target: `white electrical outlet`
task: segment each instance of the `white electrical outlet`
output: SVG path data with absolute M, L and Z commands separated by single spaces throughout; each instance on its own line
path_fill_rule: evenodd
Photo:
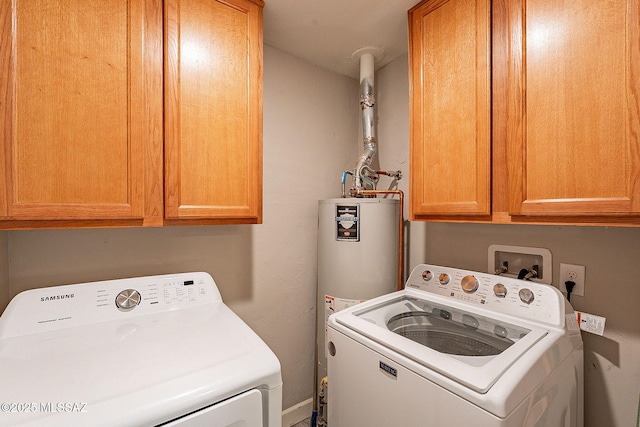
M 560 291 L 566 294 L 566 288 L 565 281 L 573 281 L 575 285 L 572 291 L 571 295 L 584 296 L 585 292 L 585 266 L 560 263 L 559 286 Z

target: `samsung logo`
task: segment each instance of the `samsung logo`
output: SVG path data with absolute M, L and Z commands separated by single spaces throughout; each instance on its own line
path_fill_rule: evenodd
M 63 294 L 51 296 L 41 297 L 41 302 L 51 301 L 74 298 L 74 294 L 72 293 L 70 294 Z

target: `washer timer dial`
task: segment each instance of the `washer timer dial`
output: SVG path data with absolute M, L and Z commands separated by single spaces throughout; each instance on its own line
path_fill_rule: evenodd
M 522 288 L 519 292 L 519 296 L 522 302 L 526 304 L 530 304 L 534 301 L 534 297 L 535 298 L 533 293 L 530 289 L 526 288 Z
M 116 296 L 115 303 L 118 309 L 125 312 L 129 311 L 133 309 L 140 303 L 141 299 L 141 294 L 137 290 L 131 289 L 127 289 L 122 291 Z
M 478 280 L 472 275 L 467 275 L 462 278 L 461 282 L 461 286 L 464 292 L 467 293 L 472 293 L 476 292 L 479 286 Z
M 494 285 L 493 290 L 496 297 L 501 298 L 505 298 L 507 294 L 507 289 L 505 285 L 501 283 L 499 283 Z

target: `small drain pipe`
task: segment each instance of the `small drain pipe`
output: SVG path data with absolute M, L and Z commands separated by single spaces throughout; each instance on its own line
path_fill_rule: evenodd
M 327 402 L 328 382 L 328 378 L 326 376 L 322 378 L 320 386 L 320 391 L 318 399 L 318 404 L 319 408 L 317 416 L 317 420 L 316 427 L 328 427 L 327 420 Z

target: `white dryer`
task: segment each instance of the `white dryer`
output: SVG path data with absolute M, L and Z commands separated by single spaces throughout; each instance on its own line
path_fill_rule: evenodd
M 328 324 L 328 427 L 464 426 L 498 426 L 581 427 L 583 423 L 583 344 L 573 309 L 559 291 L 551 286 L 483 273 L 430 265 L 419 265 L 411 273 L 404 290 L 373 299 L 332 315 Z
M 215 282 L 208 273 L 183 273 L 61 286 L 25 291 L 14 298 L 0 318 L 0 426 L 134 426 L 281 427 L 282 383 L 279 361 L 263 341 L 223 303 Z

